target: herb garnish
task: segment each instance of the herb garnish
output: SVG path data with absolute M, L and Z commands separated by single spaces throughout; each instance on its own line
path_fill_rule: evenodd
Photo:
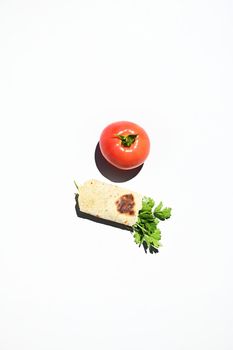
M 154 208 L 155 204 L 154 200 L 149 197 L 143 197 L 142 204 L 142 209 L 139 211 L 137 223 L 133 225 L 135 243 L 144 246 L 146 252 L 148 248 L 151 253 L 156 252 L 161 245 L 160 241 L 161 237 L 161 232 L 158 227 L 158 223 L 167 219 L 171 217 L 171 208 L 162 208 L 164 203 L 160 202 L 158 206 Z

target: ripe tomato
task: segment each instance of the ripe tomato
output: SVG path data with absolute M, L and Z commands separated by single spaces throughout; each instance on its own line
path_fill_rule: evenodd
M 127 121 L 118 121 L 120 122 L 115 122 L 107 126 L 102 132 L 99 143 L 101 152 L 107 161 L 116 167 L 122 169 L 132 169 L 137 167 L 144 163 L 149 153 L 150 149 L 150 141 L 148 136 L 144 129 L 138 125 L 134 123 Z

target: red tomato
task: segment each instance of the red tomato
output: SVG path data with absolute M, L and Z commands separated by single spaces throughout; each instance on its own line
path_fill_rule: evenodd
M 120 122 L 115 122 L 107 126 L 102 132 L 99 143 L 101 152 L 107 161 L 116 167 L 122 169 L 132 169 L 137 167 L 144 163 L 149 153 L 150 149 L 150 141 L 148 136 L 144 129 L 138 125 L 134 123 L 127 121 L 118 121 Z

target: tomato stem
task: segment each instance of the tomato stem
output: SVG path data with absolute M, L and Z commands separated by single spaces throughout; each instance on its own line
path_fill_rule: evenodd
M 123 142 L 121 142 L 122 146 L 126 147 L 130 147 L 135 141 L 138 135 L 138 134 L 121 135 L 118 134 L 114 135 L 114 136 L 118 138 Z

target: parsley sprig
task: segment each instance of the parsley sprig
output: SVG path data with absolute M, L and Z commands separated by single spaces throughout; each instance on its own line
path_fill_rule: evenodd
M 161 245 L 160 241 L 161 239 L 161 232 L 158 226 L 159 222 L 170 218 L 171 214 L 171 208 L 166 208 L 168 207 L 163 208 L 163 203 L 161 202 L 155 208 L 155 203 L 153 199 L 149 197 L 143 197 L 142 203 L 142 207 L 138 215 L 138 219 L 135 225 L 133 225 L 134 237 L 135 243 L 141 246 L 142 244 L 146 252 L 148 248 L 151 253 L 156 252 Z

